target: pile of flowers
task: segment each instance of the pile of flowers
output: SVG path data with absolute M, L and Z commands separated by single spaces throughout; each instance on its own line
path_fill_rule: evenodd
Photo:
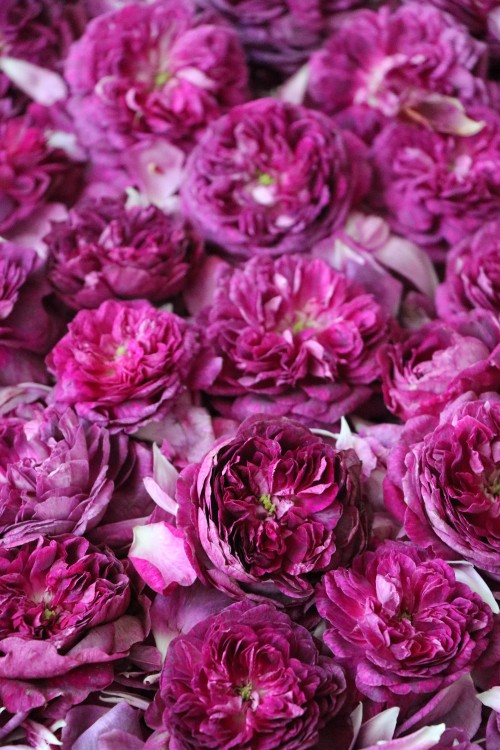
M 494 0 L 69 0 L 2 0 L 0 10 L 0 748 L 17 750 L 500 750 L 500 5 Z

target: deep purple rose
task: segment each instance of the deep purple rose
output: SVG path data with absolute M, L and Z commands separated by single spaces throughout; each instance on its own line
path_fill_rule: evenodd
M 387 317 L 373 296 L 322 260 L 291 256 L 275 259 L 266 257 L 254 258 L 240 268 L 223 270 L 218 278 L 213 305 L 200 316 L 199 321 L 223 366 L 210 391 L 215 396 L 214 403 L 224 413 L 239 419 L 261 412 L 301 419 L 311 424 L 332 424 L 371 396 L 370 384 L 380 375 L 375 353 L 386 335 Z
M 59 323 L 44 304 L 44 297 L 49 294 L 50 289 L 46 281 L 44 264 L 33 250 L 21 247 L 8 242 L 1 242 L 0 247 L 0 343 L 45 355 L 61 333 Z
M 188 160 L 186 179 L 181 190 L 185 211 L 204 236 L 232 254 L 248 257 L 257 254 L 275 255 L 304 251 L 335 228 L 344 224 L 350 210 L 368 190 L 369 174 L 363 145 L 352 134 L 338 130 L 328 118 L 320 113 L 274 99 L 264 98 L 236 108 L 211 126 Z
M 374 195 L 388 211 L 389 219 L 395 231 L 424 246 L 452 245 L 480 227 L 487 221 L 497 217 L 500 207 L 500 116 L 491 109 L 471 109 L 469 115 L 478 121 L 484 122 L 484 127 L 477 134 L 463 137 L 438 133 L 426 128 L 397 123 L 384 128 L 373 144 L 372 154 L 378 177 L 379 194 L 375 190 Z
M 366 545 L 368 524 L 361 486 L 361 465 L 353 450 L 339 451 L 299 424 L 286 419 L 251 418 L 243 423 L 234 437 L 219 441 L 200 463 L 187 467 L 182 473 L 177 488 L 178 511 L 177 524 L 185 533 L 195 565 L 202 579 L 236 597 L 268 595 L 282 602 L 304 601 L 311 597 L 314 583 L 322 572 L 350 562 Z
M 46 75 L 46 69 L 59 70 L 71 44 L 83 31 L 87 15 L 81 3 L 71 0 L 64 2 L 57 0 L 4 0 L 0 5 L 0 34 L 2 53 L 0 61 L 0 94 L 2 98 L 0 109 L 4 108 L 8 98 L 12 97 L 13 111 L 19 113 L 24 109 L 29 101 L 24 88 L 20 89 L 18 75 L 11 79 L 12 72 L 27 64 L 37 66 L 38 70 Z M 26 72 L 28 77 L 35 69 L 29 67 Z M 53 80 L 50 73 L 47 80 Z M 34 89 L 39 88 L 37 80 Z
M 465 29 L 448 16 L 431 6 L 409 3 L 393 10 L 385 6 L 376 11 L 365 9 L 356 12 L 347 17 L 322 48 L 311 57 L 309 78 L 306 101 L 332 116 L 353 106 L 372 108 L 384 118 L 415 117 L 420 105 L 432 93 L 458 98 L 462 103 L 486 101 L 486 89 L 484 80 L 487 70 L 487 58 L 485 46 L 471 38 Z
M 129 604 L 131 595 L 129 579 L 122 564 L 108 551 L 95 549 L 85 539 L 66 536 L 57 541 L 40 539 L 13 550 L 0 549 L 0 693 L 3 705 L 12 713 L 27 711 L 55 700 L 62 710 L 84 699 L 91 691 L 107 686 L 113 679 L 112 662 L 126 655 L 132 644 L 144 638 L 146 634 L 136 617 L 124 616 Z
M 305 750 L 316 746 L 322 729 L 340 711 L 345 699 L 345 680 L 342 670 L 328 657 L 320 655 L 313 639 L 306 629 L 296 624 L 270 604 L 253 605 L 248 602 L 240 602 L 201 622 L 188 633 L 179 636 L 170 644 L 154 705 L 145 716 L 154 729 L 166 728 L 171 734 L 170 750 L 199 750 L 206 748 L 252 750 Z
M 401 695 L 429 693 L 450 684 L 469 671 L 487 646 L 493 620 L 491 608 L 466 585 L 457 581 L 453 569 L 441 559 L 431 559 L 426 551 L 401 542 L 385 542 L 374 552 L 367 552 L 355 559 L 350 570 L 342 569 L 331 571 L 325 575 L 317 593 L 318 611 L 329 623 L 323 638 L 340 661 L 354 671 L 358 689 L 373 700 L 397 704 Z
M 31 117 L 23 116 L 0 123 L 0 233 L 2 234 L 30 216 L 37 209 L 47 201 L 58 201 L 69 204 L 75 199 L 80 187 L 81 165 L 71 160 L 63 149 L 51 146 L 50 135 L 32 122 Z
M 439 415 L 443 407 L 474 384 L 478 391 L 491 388 L 496 381 L 500 386 L 499 354 L 494 354 L 497 376 L 492 383 L 494 366 L 490 361 L 490 346 L 474 331 L 468 331 L 471 321 L 458 318 L 448 324 L 435 320 L 412 332 L 401 330 L 395 342 L 381 347 L 378 355 L 382 373 L 384 401 L 389 410 L 404 420 L 423 414 Z
M 235 26 L 251 63 L 282 73 L 291 74 L 301 63 L 306 61 L 311 51 L 320 46 L 322 40 L 326 34 L 333 16 L 360 4 L 359 0 L 275 0 L 271 3 L 266 0 L 197 0 L 200 5 L 217 10 Z
M 204 356 L 200 346 L 198 332 L 175 314 L 155 309 L 146 301 L 123 302 L 108 300 L 95 310 L 81 310 L 69 326 L 69 332 L 58 343 L 47 358 L 48 367 L 57 379 L 53 397 L 58 405 L 72 405 L 81 417 L 106 425 L 114 432 L 122 430 L 133 432 L 148 422 L 161 419 L 188 388 L 208 386 L 218 368 L 217 360 Z
M 7 56 L 26 60 L 44 68 L 59 68 L 73 40 L 79 36 L 83 29 L 86 17 L 81 4 L 71 1 L 62 3 L 55 0 L 3 0 L 0 7 L 0 35 L 2 39 L 2 52 Z
M 442 413 L 440 423 L 409 450 L 405 458 L 406 471 L 402 484 L 406 507 L 404 523 L 407 534 L 418 545 L 432 548 L 436 553 L 455 559 L 460 556 L 496 578 L 500 578 L 500 398 L 496 393 L 486 394 L 479 398 L 470 392 L 454 402 Z
M 69 306 L 76 309 L 98 307 L 104 300 L 112 298 L 126 299 L 141 298 L 157 301 L 165 300 L 181 291 L 191 267 L 199 260 L 202 246 L 201 241 L 184 219 L 178 214 L 168 215 L 154 206 L 126 208 L 123 198 L 112 199 L 90 200 L 71 211 L 68 221 L 55 223 L 50 233 L 44 238 L 49 250 L 49 278 L 58 296 Z
M 500 308 L 500 222 L 496 220 L 482 227 L 475 233 L 458 244 L 448 253 L 446 261 L 446 276 L 444 282 L 437 291 L 436 302 L 439 314 L 446 319 L 458 313 L 478 309 L 487 310 L 497 314 Z
M 68 533 L 79 535 L 84 534 L 98 525 L 109 509 L 108 516 L 126 517 L 142 508 L 142 516 L 152 509 L 142 484 L 142 472 L 153 471 L 148 449 L 124 435 L 110 435 L 104 427 L 82 421 L 71 408 L 60 411 L 53 407 L 38 411 L 35 405 L 29 419 L 19 420 L 9 416 L 0 420 L 0 531 L 3 546 L 14 546 L 41 536 L 52 537 Z M 109 504 L 121 506 L 114 511 Z
M 500 17 L 498 0 L 459 0 L 430 0 L 431 3 L 455 17 L 461 23 L 466 26 L 473 35 L 485 40 L 488 44 L 491 55 L 498 59 L 500 52 Z M 427 4 L 429 0 L 417 0 L 421 2 Z
M 73 94 L 72 109 L 82 141 L 88 145 L 109 150 L 109 145 L 119 150 L 145 137 L 157 135 L 183 145 L 192 143 L 211 120 L 246 99 L 246 68 L 243 54 L 235 31 L 225 24 L 221 24 L 213 14 L 197 14 L 191 0 L 163 0 L 155 3 L 131 4 L 96 18 L 89 23 L 83 37 L 73 45 L 66 63 L 66 76 Z

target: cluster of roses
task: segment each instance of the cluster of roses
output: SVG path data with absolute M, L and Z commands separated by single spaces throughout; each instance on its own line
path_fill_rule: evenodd
M 0 22 L 0 747 L 15 750 L 372 750 L 500 750 L 500 83 L 500 6 L 496 0 L 407 0 L 385 3 L 339 0 L 1 0 Z

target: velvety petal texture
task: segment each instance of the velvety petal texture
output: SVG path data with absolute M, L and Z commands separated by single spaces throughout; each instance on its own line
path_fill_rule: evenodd
M 160 419 L 171 409 L 174 402 L 192 384 L 209 384 L 218 368 L 218 362 L 212 358 L 202 356 L 198 332 L 176 314 L 156 309 L 145 301 L 121 302 L 110 300 L 103 303 L 95 311 L 81 310 L 69 326 L 69 331 L 48 356 L 47 363 L 57 380 L 54 393 L 55 403 L 63 405 L 73 405 L 80 416 L 107 426 L 114 431 L 121 430 L 132 432 L 151 421 Z
M 177 750 L 198 750 L 217 747 L 221 750 L 237 747 L 243 750 L 297 750 L 315 747 L 321 730 L 342 706 L 345 696 L 345 679 L 342 671 L 331 658 L 320 655 L 316 645 L 308 631 L 293 622 L 271 604 L 254 605 L 242 601 L 208 618 L 185 634 L 175 639 L 169 647 L 155 704 L 147 716 L 148 723 L 156 729 L 167 728 L 171 735 L 170 748 Z
M 250 257 L 257 254 L 274 255 L 303 251 L 344 222 L 350 209 L 358 203 L 369 187 L 370 174 L 363 145 L 354 135 L 336 129 L 330 120 L 320 113 L 270 98 L 263 98 L 234 109 L 210 127 L 188 161 L 186 178 L 181 190 L 185 211 L 206 238 L 222 246 L 226 252 L 237 256 Z
M 89 201 L 70 212 L 69 221 L 54 223 L 51 233 L 44 238 L 49 251 L 49 279 L 58 296 L 72 309 L 94 308 L 107 299 L 148 299 L 152 301 L 163 301 L 174 296 L 182 290 L 190 270 L 201 258 L 202 241 L 179 214 L 168 215 L 155 206 L 135 207 L 127 208 L 122 197 Z
M 177 489 L 178 510 L 177 523 L 186 535 L 192 557 L 201 579 L 240 599 L 246 594 L 254 597 L 273 596 L 284 603 L 305 601 L 311 597 L 314 584 L 320 573 L 351 561 L 367 545 L 368 513 L 361 488 L 361 464 L 353 451 L 339 451 L 297 423 L 287 419 L 264 419 L 256 417 L 243 423 L 234 437 L 219 441 L 199 464 L 190 466 L 182 472 Z
M 240 419 L 259 412 L 275 415 L 292 416 L 310 423 L 331 425 L 370 397 L 370 385 L 380 375 L 376 354 L 387 332 L 387 317 L 373 296 L 322 260 L 291 256 L 278 259 L 255 258 L 236 269 L 227 268 L 217 277 L 217 288 L 213 302 L 198 318 L 206 333 L 206 338 L 222 361 L 222 368 L 210 390 L 217 408 L 225 414 Z
M 71 109 L 82 140 L 94 149 L 121 148 L 151 135 L 158 135 L 172 142 L 190 146 L 209 122 L 231 107 L 246 100 L 246 66 L 236 33 L 213 14 L 198 14 L 192 0 L 162 0 L 154 3 L 135 3 L 99 16 L 89 23 L 81 40 L 72 46 L 65 68 L 66 75 L 73 97 Z
M 493 620 L 491 608 L 465 585 L 457 581 L 452 568 L 442 560 L 433 558 L 417 547 L 399 542 L 386 542 L 374 552 L 367 552 L 354 559 L 351 569 L 340 569 L 326 574 L 317 592 L 317 607 L 329 624 L 323 638 L 338 658 L 355 672 L 356 685 L 362 693 L 377 701 L 389 701 L 397 705 L 398 696 L 431 692 L 451 683 L 469 670 L 487 646 Z

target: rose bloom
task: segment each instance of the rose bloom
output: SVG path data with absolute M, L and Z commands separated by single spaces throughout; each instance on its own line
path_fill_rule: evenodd
M 122 430 L 133 432 L 148 422 L 161 419 L 187 389 L 208 386 L 219 364 L 201 353 L 198 332 L 177 315 L 156 309 L 144 301 L 122 302 L 110 300 L 103 303 L 95 310 L 81 310 L 69 325 L 69 331 L 57 344 L 47 358 L 48 369 L 57 377 L 53 398 L 58 405 L 73 405 L 79 416 L 107 426 L 114 432 Z
M 468 330 L 473 319 L 454 318 L 448 325 L 440 320 L 431 321 L 412 332 L 401 330 L 395 341 L 380 348 L 378 356 L 382 373 L 382 385 L 385 404 L 390 411 L 405 420 L 417 415 L 430 414 L 439 416 L 444 405 L 463 393 L 469 383 L 474 383 L 479 390 L 483 379 L 485 387 L 491 387 L 489 367 L 490 351 L 487 340 L 481 338 L 481 331 Z
M 3 0 L 0 4 L 0 35 L 3 57 L 8 60 L 25 61 L 43 68 L 60 69 L 64 58 L 71 44 L 84 30 L 87 14 L 80 3 L 73 0 L 62 2 L 51 0 Z M 20 114 L 30 101 L 11 81 L 0 69 L 0 93 L 2 97 L 0 111 L 5 105 L 7 97 L 12 97 L 13 111 Z
M 322 48 L 311 57 L 307 101 L 332 116 L 356 104 L 374 109 L 385 118 L 393 118 L 405 113 L 410 114 L 413 107 L 417 105 L 431 92 L 457 98 L 463 103 L 486 100 L 485 78 L 487 71 L 487 58 L 485 45 L 472 39 L 465 29 L 448 16 L 431 6 L 410 3 L 392 10 L 385 6 L 376 11 L 365 9 L 356 12 L 347 17 Z
M 181 291 L 191 267 L 200 259 L 202 248 L 201 240 L 182 217 L 177 214 L 168 215 L 155 206 L 126 208 L 122 197 L 87 201 L 71 211 L 68 221 L 53 223 L 51 231 L 44 239 L 49 251 L 49 279 L 58 296 L 70 307 L 77 309 L 98 307 L 105 299 L 116 298 L 126 299 L 143 298 L 153 301 L 165 300 Z
M 80 187 L 81 165 L 71 161 L 64 150 L 51 146 L 48 136 L 43 129 L 33 124 L 28 116 L 22 116 L 0 123 L 0 170 L 2 177 L 0 184 L 0 234 L 13 227 L 27 218 L 46 201 L 59 201 L 70 204 L 76 197 Z
M 3 706 L 12 713 L 27 711 L 55 700 L 61 710 L 85 699 L 90 692 L 107 686 L 113 679 L 112 662 L 126 655 L 132 643 L 143 638 L 144 632 L 139 635 L 138 622 L 132 617 L 122 618 L 130 602 L 130 583 L 123 566 L 109 551 L 93 548 L 85 539 L 65 536 L 51 542 L 42 538 L 14 550 L 0 549 L 0 599 L 1 603 L 0 628 L 0 694 Z
M 327 31 L 329 24 L 337 14 L 359 4 L 358 0 L 276 0 L 270 3 L 265 0 L 198 0 L 203 7 L 210 7 L 219 12 L 235 26 L 246 50 L 249 61 L 255 65 L 284 74 L 292 74 L 299 65 L 307 60 L 312 50 L 319 47 Z
M 0 7 L 0 35 L 2 39 L 2 50 L 5 55 L 31 62 L 44 68 L 59 68 L 72 42 L 82 33 L 87 16 L 81 5 L 72 0 L 62 3 L 52 0 L 3 0 Z
M 254 258 L 237 269 L 224 268 L 218 279 L 213 303 L 198 319 L 223 366 L 209 392 L 215 395 L 214 403 L 223 413 L 238 419 L 260 412 L 293 417 L 311 422 L 330 425 L 371 396 L 370 384 L 380 375 L 375 353 L 386 336 L 387 318 L 372 295 L 321 260 L 290 256 L 275 260 L 267 257 Z
M 0 245 L 0 342 L 16 348 L 20 348 L 45 355 L 61 333 L 59 323 L 49 311 L 44 303 L 44 298 L 49 294 L 50 289 L 46 281 L 44 264 L 34 250 L 3 241 Z
M 350 210 L 368 190 L 369 176 L 363 144 L 352 134 L 338 130 L 329 119 L 320 113 L 270 98 L 263 98 L 235 108 L 211 126 L 188 160 L 186 178 L 181 190 L 185 211 L 204 236 L 232 254 L 247 257 L 259 254 L 275 255 L 303 251 L 337 227 L 343 225 Z
M 400 696 L 433 692 L 450 684 L 469 671 L 487 646 L 493 620 L 491 608 L 466 585 L 457 581 L 453 569 L 441 559 L 432 559 L 427 552 L 405 543 L 386 541 L 374 552 L 367 552 L 355 558 L 350 569 L 339 569 L 326 574 L 317 592 L 317 604 L 320 614 L 329 622 L 323 639 L 340 661 L 354 670 L 357 688 L 371 699 L 397 705 Z
M 475 233 L 458 244 L 448 253 L 446 261 L 446 274 L 444 282 L 437 291 L 436 302 L 439 314 L 446 319 L 458 313 L 479 309 L 487 310 L 497 314 L 500 307 L 500 222 L 496 220 L 482 227 Z
M 82 421 L 71 408 L 59 410 L 51 406 L 44 410 L 34 405 L 27 420 L 17 419 L 10 415 L 0 419 L 0 532 L 3 545 L 12 546 L 35 539 L 40 535 L 52 537 L 67 533 L 81 535 L 96 527 L 104 517 L 110 505 L 119 503 L 122 515 L 141 506 L 150 509 L 146 493 L 142 485 L 142 473 L 152 470 L 150 452 L 139 443 L 130 441 L 125 435 L 110 435 L 104 427 Z
M 177 486 L 178 513 L 177 525 L 185 534 L 193 561 L 201 579 L 236 597 L 268 595 L 289 603 L 308 600 L 320 573 L 351 561 L 366 545 L 368 524 L 361 484 L 361 465 L 353 450 L 338 451 L 302 426 L 290 420 L 252 418 L 245 421 L 234 436 L 220 440 L 199 464 L 193 464 L 183 471 Z
M 431 548 L 437 553 L 454 560 L 458 555 L 496 578 L 500 578 L 500 473 L 500 396 L 495 393 L 483 394 L 479 399 L 474 393 L 467 393 L 449 406 L 441 415 L 440 423 L 409 449 L 405 459 L 406 472 L 402 478 L 405 506 L 404 523 L 407 534 L 418 545 Z
M 307 630 L 296 624 L 270 604 L 253 605 L 247 601 L 232 605 L 218 614 L 209 617 L 172 642 L 167 653 L 155 702 L 146 715 L 147 722 L 156 729 L 165 728 L 170 732 L 170 748 L 177 750 L 200 750 L 206 748 L 253 750 L 302 750 L 315 747 L 325 725 L 338 713 L 345 699 L 345 681 L 343 673 L 331 658 L 319 654 L 316 644 Z
M 465 137 L 443 134 L 411 125 L 397 123 L 384 128 L 373 144 L 372 154 L 378 178 L 379 196 L 394 230 L 421 245 L 434 247 L 441 245 L 446 248 L 479 228 L 487 221 L 496 217 L 500 208 L 500 117 L 494 111 L 482 108 L 470 110 L 468 115 L 485 124 L 478 134 Z
M 190 145 L 210 121 L 247 98 L 246 85 L 247 73 L 243 54 L 235 31 L 219 21 L 214 14 L 197 14 L 191 0 L 164 0 L 154 3 L 132 4 L 97 17 L 89 23 L 83 37 L 73 45 L 67 60 L 65 72 L 73 96 L 72 111 L 83 142 L 93 147 L 102 139 L 106 151 L 110 145 L 119 150 L 153 134 L 183 145 Z
M 487 42 L 491 56 L 497 59 L 500 53 L 500 24 L 498 0 L 459 0 L 431 0 L 431 4 L 436 6 L 455 17 L 458 21 L 468 28 L 471 33 Z M 427 5 L 428 0 L 417 0 Z

